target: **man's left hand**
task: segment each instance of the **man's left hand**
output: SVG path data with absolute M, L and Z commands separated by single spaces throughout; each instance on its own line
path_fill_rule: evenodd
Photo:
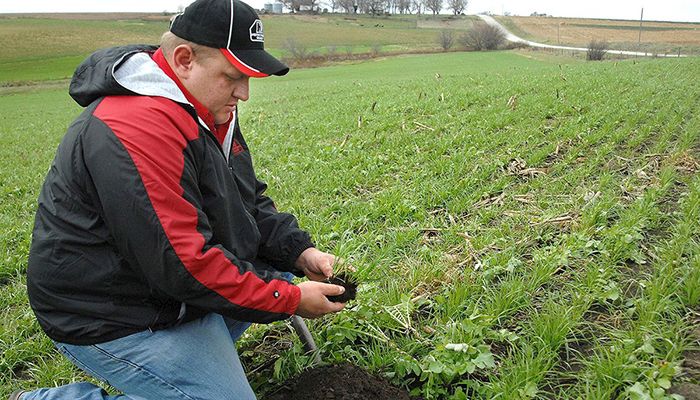
M 333 275 L 333 267 L 336 261 L 336 256 L 321 251 L 315 248 L 311 247 L 302 252 L 295 264 L 298 268 L 302 270 L 309 279 L 315 281 L 324 281 Z

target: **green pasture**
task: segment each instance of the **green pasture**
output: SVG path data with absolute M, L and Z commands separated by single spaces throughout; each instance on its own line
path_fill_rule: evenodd
M 294 212 L 321 249 L 336 252 L 355 267 L 361 283 L 358 298 L 342 313 L 309 323 L 325 362 L 349 361 L 429 399 L 672 399 L 668 387 L 681 382 L 697 383 L 698 376 L 681 369 L 681 362 L 698 345 L 691 335 L 700 305 L 700 88 L 698 59 L 645 60 L 592 63 L 530 58 L 511 52 L 395 56 L 358 64 L 292 71 L 287 77 L 252 81 L 251 100 L 241 106 L 241 123 L 260 174 L 280 210 Z M 36 199 L 44 175 L 63 132 L 80 110 L 61 89 L 0 95 L 0 285 L 0 399 L 15 389 L 63 384 L 84 377 L 57 353 L 35 323 L 26 301 L 24 272 Z M 312 363 L 286 323 L 253 327 L 240 343 L 240 352 L 256 391 L 262 396 Z
M 94 19 L 90 20 L 16 17 L 0 17 L 0 41 L 4 46 L 0 59 L 0 86 L 15 86 L 34 81 L 58 80 L 70 77 L 76 65 L 95 49 L 134 43 L 157 44 L 161 35 L 168 27 L 167 16 L 160 20 L 146 19 Z M 285 43 L 290 38 L 309 52 L 347 54 L 367 53 L 375 49 L 385 52 L 404 52 L 439 49 L 437 38 L 440 28 L 418 28 L 419 19 L 415 16 L 394 16 L 388 17 L 352 16 L 332 14 L 323 16 L 289 15 L 263 16 L 267 40 L 266 46 L 275 56 L 286 56 Z M 420 17 L 424 25 L 460 22 L 459 29 L 467 29 L 474 17 Z

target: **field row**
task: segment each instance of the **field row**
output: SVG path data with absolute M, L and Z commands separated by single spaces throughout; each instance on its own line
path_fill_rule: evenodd
M 455 386 L 480 399 L 498 395 L 609 398 L 642 385 L 649 391 L 659 388 L 643 377 L 655 374 L 661 360 L 674 363 L 662 373 L 672 376 L 685 344 L 685 306 L 697 306 L 697 206 L 698 119 L 694 114 L 700 99 L 683 95 L 692 83 L 693 64 L 630 63 L 583 66 L 535 65 L 500 55 L 497 59 L 481 56 L 492 72 L 461 73 L 450 57 L 437 58 L 435 64 L 421 69 L 418 80 L 359 78 L 375 75 L 373 66 L 360 67 L 356 75 L 327 82 L 318 76 L 325 93 L 297 89 L 248 112 L 254 132 L 285 131 L 282 144 L 273 137 L 256 136 L 258 147 L 272 150 L 257 162 L 285 164 L 284 181 L 312 181 L 310 188 L 289 186 L 278 196 L 302 216 L 320 215 L 302 222 L 311 227 L 322 245 L 335 249 L 359 267 L 368 299 L 350 312 L 315 327 L 328 358 L 354 361 L 421 392 L 425 397 L 454 395 Z M 280 379 L 304 363 L 298 355 L 279 358 Z M 378 96 L 361 96 L 369 85 Z M 472 58 L 453 56 L 468 65 Z M 412 70 L 411 60 L 405 59 L 404 68 Z M 664 280 L 673 275 L 674 286 Z M 630 363 L 632 354 L 641 361 Z
M 358 300 L 346 311 L 310 324 L 324 361 L 351 361 L 427 398 L 581 399 L 665 397 L 671 384 L 698 378 L 680 367 L 682 359 L 691 356 L 693 313 L 700 305 L 700 136 L 698 61 L 690 59 L 567 64 L 529 59 L 513 53 L 455 54 L 399 57 L 360 64 L 297 71 L 288 77 L 253 81 L 250 101 L 241 106 L 241 122 L 262 180 L 267 181 L 278 208 L 297 214 L 320 248 L 336 252 L 355 267 L 361 283 Z M 28 309 L 24 289 L 24 271 L 37 190 L 63 130 L 78 110 L 61 91 L 45 91 L 1 97 L 0 173 L 2 262 L 1 266 L 0 398 L 18 386 L 55 385 L 82 376 L 51 349 Z M 258 393 L 263 395 L 313 362 L 285 323 L 254 327 L 242 340 L 240 352 Z

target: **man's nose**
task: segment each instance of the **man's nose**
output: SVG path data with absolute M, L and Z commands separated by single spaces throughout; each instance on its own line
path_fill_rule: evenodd
M 233 94 L 233 96 L 242 101 L 247 101 L 249 97 L 249 78 L 247 77 L 242 80 L 240 84 L 235 87 Z

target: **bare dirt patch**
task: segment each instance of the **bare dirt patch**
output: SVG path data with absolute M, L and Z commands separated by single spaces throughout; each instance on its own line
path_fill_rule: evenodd
M 669 392 L 673 394 L 678 394 L 684 396 L 686 400 L 700 400 L 700 385 L 696 384 L 700 381 L 700 349 L 694 348 L 693 349 L 687 350 L 683 353 L 684 360 L 682 366 L 682 377 L 690 380 L 692 382 L 685 382 L 676 384 L 671 387 Z M 696 344 L 700 344 L 700 326 L 693 331 L 692 336 L 695 340 Z
M 299 376 L 288 381 L 282 390 L 266 398 L 266 400 L 305 400 L 309 399 L 326 400 L 362 400 L 366 399 L 381 400 L 405 400 L 416 399 L 409 396 L 406 391 L 395 387 L 386 381 L 370 374 L 355 366 L 348 364 L 341 364 L 314 368 L 306 371 Z
M 668 391 L 672 394 L 677 394 L 683 396 L 687 400 L 700 400 L 700 385 L 689 383 L 683 383 L 673 387 Z
M 0 96 L 3 95 L 32 91 L 56 89 L 67 89 L 71 80 L 65 79 L 61 80 L 39 81 L 9 82 L 4 82 L 0 83 Z

